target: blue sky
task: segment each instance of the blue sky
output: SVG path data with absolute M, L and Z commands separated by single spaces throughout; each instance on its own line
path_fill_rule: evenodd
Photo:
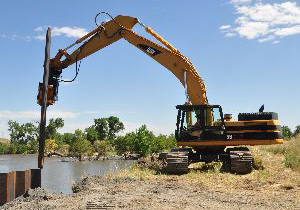
M 293 127 L 300 124 L 299 103 L 299 80 L 300 5 L 299 1 L 275 0 L 245 0 L 183 1 L 113 1 L 81 1 L 77 0 L 67 1 L 52 0 L 48 5 L 43 1 L 12 1 L 1 1 L 0 28 L 1 63 L 0 90 L 1 101 L 0 106 L 0 136 L 8 137 L 7 122 L 10 119 L 23 123 L 38 120 L 40 108 L 36 103 L 38 82 L 42 80 L 45 41 L 41 39 L 47 26 L 55 28 L 52 40 L 51 53 L 53 57 L 59 48 L 64 48 L 75 41 L 81 35 L 95 28 L 94 17 L 99 12 L 104 11 L 116 16 L 120 14 L 136 17 L 162 36 L 191 60 L 204 80 L 207 87 L 208 100 L 212 104 L 222 105 L 224 113 L 232 113 L 235 117 L 240 112 L 253 112 L 258 110 L 261 105 L 265 103 L 265 111 L 278 111 L 281 124 Z M 78 128 L 83 129 L 92 124 L 94 118 L 117 116 L 125 123 L 126 131 L 132 131 L 145 124 L 156 133 L 170 134 L 175 130 L 176 112 L 175 105 L 185 103 L 184 89 L 170 72 L 124 40 L 121 40 L 83 60 L 78 78 L 72 85 L 61 84 L 59 91 L 59 101 L 48 109 L 48 119 L 52 117 L 63 117 L 66 125 L 60 132 L 71 132 Z M 74 75 L 75 67 L 71 66 L 62 74 L 66 78 L 70 78 Z M 138 24 L 134 30 L 143 36 L 150 38 Z M 101 21 L 107 20 L 108 17 L 102 16 Z

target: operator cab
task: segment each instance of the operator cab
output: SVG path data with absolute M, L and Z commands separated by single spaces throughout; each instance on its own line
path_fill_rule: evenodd
M 177 105 L 176 108 L 178 111 L 176 127 L 175 134 L 176 140 L 179 142 L 201 141 L 212 140 L 226 140 L 226 133 L 224 119 L 222 110 L 221 106 L 217 105 Z

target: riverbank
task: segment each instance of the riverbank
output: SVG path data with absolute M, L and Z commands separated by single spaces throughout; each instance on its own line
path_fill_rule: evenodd
M 216 169 L 195 166 L 189 174 L 179 176 L 159 174 L 152 170 L 134 167 L 129 170 L 123 170 L 118 172 L 106 174 L 102 176 L 90 176 L 83 178 L 77 193 L 72 195 L 66 195 L 49 192 L 41 189 L 30 191 L 26 198 L 22 197 L 17 199 L 12 203 L 6 205 L 3 209 L 88 209 L 92 207 L 100 209 L 192 209 L 274 209 L 300 209 L 300 173 L 296 172 L 284 167 L 282 155 L 275 155 L 264 150 L 256 151 L 266 169 L 253 171 L 251 174 L 241 176 L 225 173 L 221 173 Z

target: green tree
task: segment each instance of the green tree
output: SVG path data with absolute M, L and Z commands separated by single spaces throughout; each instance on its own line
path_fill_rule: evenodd
M 107 138 L 108 134 L 108 125 L 107 118 L 97 118 L 99 119 L 94 119 L 94 127 L 98 134 L 99 138 L 100 139 L 105 140 Z
M 167 136 L 165 144 L 165 148 L 164 149 L 168 151 L 170 151 L 172 149 L 177 147 L 176 143 L 177 143 L 176 139 L 174 134 L 169 134 L 171 135 Z
M 46 127 L 46 139 L 57 139 L 58 137 L 57 129 L 62 128 L 64 125 L 64 120 L 61 118 L 55 118 L 57 119 L 51 118 L 49 121 L 48 125 Z
M 152 146 L 153 146 L 154 139 L 155 137 L 153 133 L 147 129 L 146 125 L 142 125 L 134 134 L 133 145 L 133 151 L 142 155 L 145 156 L 150 154 Z
M 27 147 L 28 153 L 33 154 L 38 152 L 39 144 L 38 140 L 37 139 L 30 141 L 27 145 Z
M 124 124 L 121 122 L 120 121 L 118 117 L 111 116 L 108 118 L 102 118 L 94 119 L 94 127 L 98 134 L 98 138 L 104 140 L 109 140 L 112 144 L 116 137 L 116 134 L 123 130 L 124 130 Z
M 111 145 L 105 140 L 96 140 L 93 145 L 94 145 L 95 150 L 98 152 L 98 157 L 101 156 L 107 156 L 108 154 L 111 150 Z
M 0 155 L 3 154 L 8 154 L 9 150 L 9 144 L 3 143 L 0 142 Z
M 124 136 L 120 136 L 116 137 L 116 138 L 114 142 L 114 147 L 118 155 L 125 155 L 130 152 L 133 152 L 133 145 L 135 134 L 133 133 L 128 133 Z
M 92 144 L 97 140 L 99 140 L 99 136 L 97 130 L 95 129 L 95 125 L 93 125 L 85 129 L 86 137 L 87 135 L 87 140 L 89 140 Z
M 75 139 L 75 135 L 72 133 L 64 133 L 61 138 L 62 138 L 62 141 L 66 144 L 71 145 L 72 143 Z
M 38 137 L 38 127 L 32 123 L 20 124 L 15 121 L 9 120 L 8 124 L 9 128 L 11 142 L 13 143 L 17 143 L 25 145 L 29 142 L 37 139 Z
M 16 154 L 17 152 L 17 145 L 16 144 L 18 143 L 13 143 L 12 141 L 9 145 L 8 152 L 8 154 Z
M 289 127 L 287 126 L 282 126 L 282 130 L 283 138 L 288 140 L 289 139 L 291 138 L 293 134 Z
M 74 136 L 74 140 L 70 146 L 70 150 L 71 154 L 79 158 L 80 162 L 82 159 L 82 157 L 85 153 L 90 154 L 93 150 L 93 148 L 90 142 L 87 140 L 85 135 L 80 129 L 76 130 Z
M 296 126 L 296 127 L 294 131 L 293 136 L 296 136 L 300 134 L 300 125 Z
M 116 135 L 116 134 L 123 130 L 124 130 L 124 124 L 121 122 L 120 122 L 119 118 L 114 116 L 109 116 L 111 117 L 107 118 L 108 126 L 109 127 L 108 134 L 109 139 L 113 141 L 114 139 L 115 141 Z

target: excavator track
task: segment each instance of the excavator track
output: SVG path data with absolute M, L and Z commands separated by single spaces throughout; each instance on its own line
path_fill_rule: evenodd
M 183 174 L 188 172 L 189 170 L 188 165 L 189 167 L 188 153 L 186 152 L 171 152 L 166 155 L 166 160 L 165 158 L 166 163 L 166 167 L 165 169 L 166 173 L 173 174 Z
M 246 148 L 238 149 L 240 148 L 235 148 L 229 151 L 230 157 L 230 172 L 236 174 L 247 174 L 252 172 L 253 166 L 252 168 L 253 158 L 251 152 Z

